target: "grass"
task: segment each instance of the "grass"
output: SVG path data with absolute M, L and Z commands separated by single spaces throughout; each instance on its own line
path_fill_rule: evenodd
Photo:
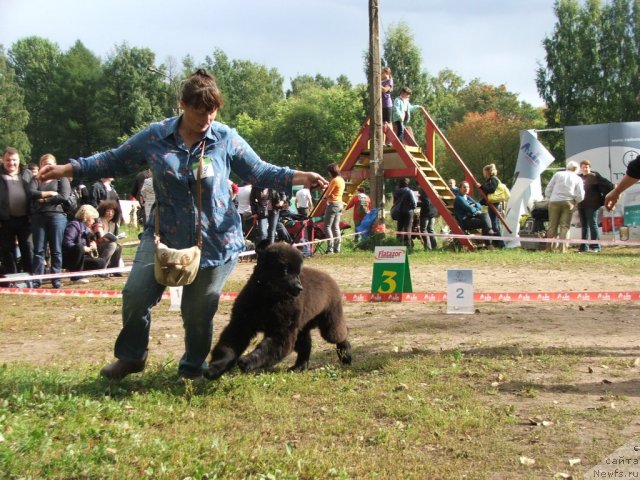
M 176 384 L 175 357 L 152 361 L 146 371 L 115 385 L 96 377 L 101 364 L 74 362 L 72 355 L 63 362 L 39 365 L 14 363 L 0 365 L 0 478 L 5 479 L 401 479 L 527 479 L 550 478 L 562 471 L 579 478 L 587 465 L 595 465 L 637 431 L 634 420 L 640 413 L 637 397 L 624 388 L 635 358 L 629 354 L 612 355 L 597 348 L 549 347 L 516 343 L 441 350 L 404 349 L 384 354 L 370 346 L 380 340 L 359 330 L 353 368 L 340 368 L 331 349 L 314 351 L 314 369 L 301 374 L 288 373 L 285 366 L 257 375 L 230 374 L 215 382 Z M 608 248 L 600 255 L 557 255 L 519 250 L 464 252 L 416 251 L 409 257 L 413 269 L 496 265 L 496 270 L 525 265 L 531 271 L 551 271 L 557 258 L 578 274 L 605 269 L 636 276 L 639 261 L 636 250 Z M 32 299 L 28 306 L 9 296 L 2 306 L 2 332 L 9 337 L 47 336 L 46 323 L 52 311 L 76 327 L 68 336 L 90 342 L 95 328 L 110 324 L 115 336 L 119 323 L 119 301 L 111 299 Z M 464 323 L 458 319 L 415 319 L 415 315 L 405 320 L 389 322 L 380 338 L 425 330 L 437 335 Z M 371 265 L 371 251 L 355 251 L 346 239 L 345 254 L 310 258 L 308 264 Z M 154 342 L 165 342 L 163 324 L 176 320 L 175 312 L 156 312 Z M 360 315 L 363 319 L 383 306 L 363 305 Z M 243 281 L 235 279 L 225 289 L 237 292 Z M 536 459 L 534 466 L 521 465 L 520 456 Z M 531 419 L 550 421 L 552 426 L 533 425 Z M 579 457 L 583 463 L 570 468 L 567 461 Z M 630 307 L 614 304 L 610 308 L 625 313 Z M 230 304 L 223 304 L 219 313 L 229 314 Z M 603 390 L 602 377 L 615 382 Z M 497 319 L 507 325 L 522 319 Z M 598 372 L 589 378 L 586 372 L 591 367 Z M 536 308 L 538 316 L 554 315 Z M 64 326 L 54 333 L 65 335 Z
M 499 400 L 501 388 L 514 388 L 514 400 L 534 399 L 540 394 L 536 386 L 523 380 L 523 372 L 570 369 L 577 359 L 573 351 L 534 352 L 521 355 L 516 348 L 491 357 L 466 354 L 457 350 L 436 355 L 374 356 L 350 369 L 337 368 L 328 357 L 325 366 L 299 375 L 278 371 L 254 375 L 230 375 L 217 382 L 176 385 L 173 365 L 151 364 L 144 374 L 115 385 L 96 378 L 96 365 L 36 368 L 16 365 L 0 367 L 0 478 L 114 478 L 121 479 L 156 478 L 346 479 L 357 478 L 537 478 L 546 471 L 562 468 L 561 459 L 582 451 L 584 461 L 599 462 L 606 448 L 613 450 L 615 434 L 629 417 L 640 413 L 620 400 L 618 409 L 577 409 L 549 403 L 528 412 L 521 406 Z M 523 417 L 536 415 L 553 422 L 555 428 L 522 427 Z M 586 443 L 580 424 L 595 421 L 604 429 Z M 522 454 L 540 461 L 533 467 L 522 467 L 517 460 Z M 497 378 L 506 387 L 494 386 Z

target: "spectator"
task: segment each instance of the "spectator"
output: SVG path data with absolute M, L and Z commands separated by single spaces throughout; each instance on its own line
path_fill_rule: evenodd
M 577 205 L 584 199 L 584 188 L 582 179 L 577 175 L 578 165 L 575 161 L 571 161 L 567 163 L 566 170 L 555 173 L 551 179 L 545 190 L 545 196 L 549 201 L 549 224 L 546 238 L 558 238 L 570 240 L 570 227 L 572 214 Z M 559 248 L 561 253 L 566 253 L 568 250 L 568 243 L 562 242 Z M 558 250 L 558 243 L 549 244 L 549 250 Z
M 577 175 L 582 178 L 584 190 L 584 200 L 578 204 L 578 210 L 581 226 L 581 238 L 584 240 L 600 240 L 598 224 L 598 213 L 604 202 L 605 195 L 613 189 L 613 184 L 597 172 L 591 170 L 591 162 L 588 160 L 584 160 L 580 163 L 581 173 Z M 600 252 L 601 248 L 599 244 L 590 244 L 582 243 L 578 252 Z
M 268 193 L 269 194 L 268 209 L 268 231 L 267 238 L 269 239 L 269 243 L 274 243 L 277 238 L 277 232 L 285 228 L 279 227 L 280 221 L 280 212 L 284 210 L 288 209 L 288 203 L 289 199 L 284 191 L 279 192 L 271 188 Z
M 401 178 L 396 189 L 393 194 L 392 218 L 397 221 L 397 239 L 408 247 L 411 247 L 411 235 L 413 228 L 413 224 L 414 212 L 417 204 L 413 192 L 409 187 L 409 178 Z
M 68 223 L 65 229 L 62 243 L 63 267 L 70 272 L 75 272 L 104 269 L 106 264 L 103 259 L 99 257 L 96 237 L 92 230 L 94 224 L 99 215 L 97 210 L 90 205 L 82 205 L 76 213 L 76 218 Z M 85 284 L 90 282 L 87 278 L 81 277 L 70 277 L 73 282 Z
M 459 189 L 457 186 L 456 180 L 452 178 L 447 181 L 447 183 L 449 188 L 454 195 L 455 196 L 457 196 L 459 193 Z
M 112 184 L 113 178 L 102 178 L 93 184 L 90 190 L 90 204 L 95 208 L 97 208 L 100 202 L 104 200 L 114 200 L 118 203 L 120 199 L 118 194 Z
M 308 217 L 310 212 L 313 207 L 313 200 L 309 189 L 303 187 L 296 192 L 295 200 L 295 204 L 296 208 L 298 214 L 302 215 L 306 218 Z
M 483 212 L 481 204 L 468 195 L 470 188 L 469 183 L 465 180 L 460 183 L 459 189 L 459 193 L 456 197 L 454 203 L 454 215 L 462 229 L 468 232 L 477 229 L 481 229 L 483 236 L 489 236 L 494 234 L 491 225 L 489 215 L 485 212 Z M 485 240 L 485 246 L 491 246 L 490 240 Z
M 28 164 L 27 168 L 31 171 L 33 176 L 35 177 L 38 173 L 39 169 L 39 167 L 38 163 L 34 163 L 32 162 Z
M 140 190 L 141 205 L 145 211 L 144 216 L 147 222 L 151 220 L 151 213 L 152 209 L 155 204 L 156 198 L 154 189 L 153 184 L 153 176 L 151 175 L 145 179 L 142 186 Z M 146 226 L 146 222 L 142 225 Z
M 148 217 L 146 217 L 147 210 L 144 205 L 144 199 L 141 193 L 142 188 L 146 179 L 151 177 L 151 169 L 145 169 L 145 170 L 137 174 L 133 183 L 131 191 L 129 197 L 130 200 L 134 200 L 138 202 L 140 206 L 140 209 L 138 209 L 138 220 L 140 224 L 144 226 L 148 220 Z
M 99 257 L 104 260 L 106 268 L 116 268 L 120 266 L 122 247 L 117 240 L 119 233 L 119 227 L 122 223 L 117 203 L 112 200 L 105 200 L 99 203 L 98 209 L 99 217 L 93 228 L 93 232 L 96 234 L 96 238 Z M 114 236 L 104 236 L 108 233 Z
M 340 223 L 343 206 L 342 199 L 345 187 L 345 180 L 341 177 L 339 167 L 337 163 L 332 163 L 327 167 L 327 171 L 331 179 L 325 192 L 326 202 L 326 207 L 324 215 L 324 233 L 327 240 L 327 254 L 340 253 L 341 249 L 341 236 Z
M 237 184 L 229 179 L 228 182 L 229 185 L 231 198 L 232 202 L 236 208 L 237 210 L 238 206 L 238 202 L 237 197 L 239 190 L 239 188 Z
M 200 68 L 183 82 L 180 100 L 182 114 L 151 125 L 130 138 L 119 148 L 87 158 L 81 158 L 63 166 L 48 167 L 39 174 L 42 178 L 69 176 L 96 178 L 117 173 L 133 173 L 149 166 L 153 171 L 161 241 L 171 247 L 178 249 L 192 247 L 195 242 L 198 216 L 202 219 L 202 253 L 200 268 L 194 281 L 182 288 L 181 311 L 185 334 L 185 352 L 178 364 L 179 381 L 201 377 L 211 348 L 214 318 L 222 289 L 245 246 L 239 215 L 232 209 L 227 181 L 231 171 L 243 180 L 261 187 L 271 187 L 280 190 L 294 184 L 324 187 L 327 182 L 319 174 L 275 166 L 262 161 L 236 131 L 214 120 L 223 104 L 222 95 L 213 76 Z M 123 327 L 114 347 L 117 361 L 101 369 L 101 376 L 117 380 L 145 369 L 151 322 L 151 308 L 161 300 L 166 287 L 156 282 L 153 268 L 155 252 L 154 227 L 150 221 L 141 235 L 141 241 L 123 292 Z M 196 207 L 196 181 L 193 170 L 198 170 L 198 161 L 205 153 L 211 167 L 200 183 L 202 190 L 202 209 Z
M 419 223 L 419 230 L 422 236 L 421 237 L 425 250 L 435 250 L 437 247 L 437 240 L 435 236 L 435 221 L 438 216 L 438 211 L 434 204 L 430 200 L 424 190 L 420 188 L 418 207 L 420 208 Z
M 270 198 L 270 192 L 268 188 L 252 187 L 250 195 L 250 205 L 254 224 L 257 228 L 257 243 L 268 238 L 268 226 L 269 224 L 268 217 Z
M 357 232 L 357 226 L 359 227 L 363 219 L 370 210 L 371 208 L 371 201 L 369 196 L 367 195 L 364 187 L 360 186 L 357 189 L 358 194 L 353 195 L 346 207 L 347 210 L 354 208 L 353 214 L 354 226 Z M 357 233 L 354 238 L 356 242 L 360 241 Z
M 2 159 L 2 167 L 0 171 L 0 256 L 5 274 L 18 273 L 19 269 L 16 252 L 16 239 L 19 248 L 20 258 L 20 267 L 24 273 L 32 273 L 33 250 L 32 237 L 30 223 L 30 183 L 33 176 L 30 170 L 20 163 L 20 157 L 16 148 L 6 147 Z
M 400 95 L 393 101 L 393 113 L 392 117 L 396 131 L 396 133 L 401 142 L 404 142 L 405 127 L 410 121 L 411 113 L 421 107 L 418 105 L 412 105 L 409 100 L 412 93 L 411 89 L 405 86 L 401 88 Z
M 392 119 L 393 104 L 392 93 L 393 87 L 394 85 L 392 75 L 391 68 L 387 67 L 382 67 L 381 72 L 382 118 L 384 123 L 391 123 Z
M 487 196 L 494 193 L 500 184 L 501 183 L 497 176 L 497 169 L 495 164 L 489 164 L 483 167 L 483 172 L 484 182 L 476 184 Z M 489 208 L 488 211 L 492 229 L 496 235 L 501 236 L 502 232 L 501 231 L 500 222 L 497 213 L 493 209 Z M 499 212 L 503 211 L 503 202 L 492 203 L 493 207 Z M 495 244 L 499 248 L 505 248 L 505 242 L 502 240 L 496 240 Z M 480 204 L 484 204 L 484 198 Z
M 32 213 L 31 220 L 31 226 L 34 246 L 33 275 L 41 275 L 45 273 L 45 254 L 48 245 L 50 258 L 50 273 L 60 273 L 62 269 L 62 242 L 67 220 L 67 216 L 64 210 L 64 205 L 68 200 L 71 193 L 70 181 L 66 178 L 54 179 L 43 182 L 34 177 L 30 183 L 30 196 L 32 200 L 31 209 Z M 44 154 L 39 161 L 39 166 L 56 165 L 56 158 L 50 154 Z M 61 288 L 62 282 L 58 277 L 52 280 L 52 288 Z M 41 285 L 41 280 L 33 280 L 33 287 L 38 289 Z

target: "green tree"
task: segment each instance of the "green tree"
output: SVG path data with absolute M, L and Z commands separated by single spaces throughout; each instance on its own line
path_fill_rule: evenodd
M 396 24 L 391 24 L 385 33 L 385 39 L 383 43 L 383 63 L 391 68 L 394 82 L 394 95 L 398 94 L 403 85 L 411 88 L 413 92 L 412 101 L 416 103 L 424 102 L 426 98 L 428 79 L 428 75 L 422 71 L 422 54 L 415 42 L 414 36 L 406 22 L 402 21 Z
M 103 147 L 106 143 L 103 118 L 100 114 L 98 107 L 98 93 L 103 82 L 103 77 L 101 61 L 78 40 L 68 51 L 61 56 L 58 66 L 51 80 L 54 85 L 55 93 L 49 103 L 49 108 L 56 119 L 49 128 L 55 133 L 56 143 L 53 153 L 62 161 L 80 156 L 87 156 Z
M 215 76 L 222 93 L 225 103 L 224 108 L 220 114 L 224 121 L 235 126 L 238 115 L 244 113 L 253 118 L 263 118 L 270 107 L 284 98 L 283 87 L 283 78 L 277 71 L 247 60 L 230 60 L 222 50 L 216 49 L 211 57 L 207 56 L 205 60 L 205 65 Z
M 164 118 L 166 107 L 166 87 L 163 77 L 148 69 L 154 65 L 155 54 L 150 49 L 130 47 L 124 43 L 115 47 L 115 52 L 107 60 L 104 66 L 104 81 L 103 88 L 100 94 L 101 104 L 101 113 L 108 122 L 107 146 L 114 146 L 119 136 L 131 134 L 138 127 Z
M 293 95 L 298 95 L 305 89 L 313 86 L 328 89 L 338 84 L 328 77 L 318 74 L 314 77 L 310 75 L 300 75 L 291 80 L 291 89 L 287 91 L 286 97 L 288 98 Z
M 32 145 L 32 152 L 37 158 L 44 153 L 54 151 L 59 141 L 51 127 L 58 119 L 51 107 L 55 94 L 55 85 L 52 79 L 55 75 L 62 53 L 57 45 L 47 40 L 33 36 L 19 40 L 12 45 L 8 55 L 11 67 L 15 72 L 17 82 L 24 94 L 24 105 L 29 113 L 29 122 L 26 128 L 26 132 Z
M 14 70 L 9 67 L 7 58 L 3 48 L 0 44 L 0 148 L 11 146 L 17 148 L 21 154 L 22 160 L 26 161 L 30 159 L 31 151 L 31 145 L 25 131 L 28 124 L 29 115 L 24 105 L 24 95 L 16 80 Z
M 493 111 L 482 112 L 468 112 L 462 120 L 451 125 L 448 130 L 447 137 L 467 166 L 478 179 L 482 179 L 482 168 L 489 163 L 495 163 L 503 181 L 510 183 L 517 159 L 519 147 L 519 132 L 524 129 L 539 128 L 545 124 L 541 112 L 536 120 L 515 115 L 506 115 Z M 439 170 L 445 177 L 462 178 L 462 174 L 458 166 L 452 162 L 448 162 L 446 168 Z
M 634 100 L 640 86 L 638 78 L 638 53 L 639 49 L 638 0 L 615 0 L 604 5 L 600 0 L 587 0 L 583 7 L 577 0 L 556 0 L 554 6 L 556 21 L 553 34 L 544 40 L 545 64 L 538 67 L 536 78 L 538 91 L 547 104 L 546 116 L 549 126 L 560 126 L 636 120 L 640 111 Z
M 245 115 L 239 117 L 238 130 L 264 159 L 276 164 L 289 166 L 293 168 L 323 172 L 329 163 L 340 161 L 360 128 L 364 114 L 358 89 L 347 89 L 336 86 L 327 89 L 316 86 L 309 86 L 296 95 L 273 106 L 265 120 L 253 119 Z
M 446 130 L 447 126 L 454 121 L 461 119 L 460 113 L 463 108 L 463 104 L 460 97 L 460 93 L 464 85 L 464 80 L 456 73 L 449 69 L 443 69 L 435 76 L 429 78 L 428 90 L 429 94 L 425 106 L 434 120 L 442 130 Z

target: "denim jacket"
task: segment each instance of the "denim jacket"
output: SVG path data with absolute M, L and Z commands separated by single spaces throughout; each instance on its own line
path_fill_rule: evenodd
M 107 177 L 119 177 L 148 168 L 152 171 L 156 202 L 147 225 L 145 235 L 153 235 L 155 219 L 155 208 L 159 210 L 160 232 L 162 241 L 172 248 L 187 248 L 195 245 L 197 236 L 197 214 L 201 217 L 203 239 L 201 267 L 222 265 L 245 249 L 240 217 L 231 199 L 228 179 L 231 172 L 254 186 L 282 189 L 292 184 L 293 170 L 286 167 L 278 167 L 262 161 L 243 138 L 235 130 L 214 121 L 204 136 L 204 147 L 201 141 L 188 150 L 178 133 L 179 117 L 174 117 L 151 125 L 128 140 L 118 148 L 89 157 L 72 160 L 73 176 L 90 180 Z M 196 177 L 200 155 L 204 149 L 202 188 L 202 212 L 197 212 Z

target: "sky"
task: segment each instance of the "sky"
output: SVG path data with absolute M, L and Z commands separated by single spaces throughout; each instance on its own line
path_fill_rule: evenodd
M 363 66 L 363 55 L 369 45 L 369 0 L 27 0 L 0 0 L 0 41 L 6 52 L 16 40 L 33 35 L 55 42 L 64 52 L 78 40 L 104 60 L 124 41 L 131 47 L 147 47 L 156 54 L 156 66 L 172 57 L 178 62 L 188 54 L 198 63 L 219 48 L 231 59 L 249 60 L 278 70 L 285 80 L 285 89 L 295 76 L 321 74 L 334 79 L 343 74 L 354 84 L 366 82 Z M 535 73 L 539 63 L 544 63 L 543 39 L 552 33 L 555 22 L 552 0 L 379 0 L 380 33 L 383 41 L 388 28 L 402 21 L 408 25 L 421 52 L 423 69 L 433 76 L 443 69 L 453 70 L 467 82 L 475 78 L 493 85 L 505 84 L 507 89 L 535 106 L 543 105 L 535 87 Z

